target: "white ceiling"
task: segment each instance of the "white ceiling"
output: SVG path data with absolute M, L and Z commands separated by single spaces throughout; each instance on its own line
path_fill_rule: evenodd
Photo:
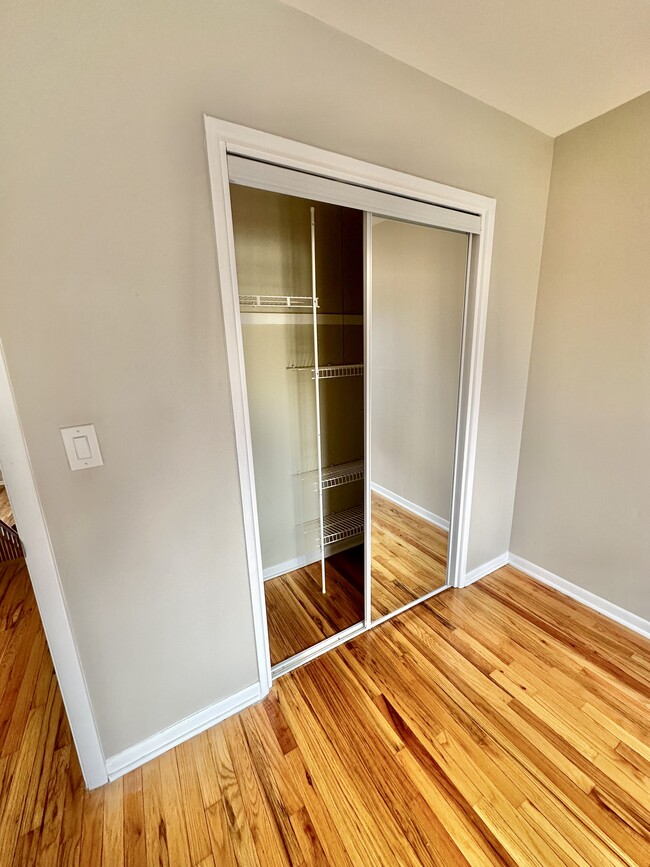
M 281 0 L 287 4 L 513 116 L 554 137 L 650 90 L 650 0 Z

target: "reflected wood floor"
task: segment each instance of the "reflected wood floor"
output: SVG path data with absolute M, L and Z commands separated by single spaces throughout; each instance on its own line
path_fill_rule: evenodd
M 327 594 L 322 594 L 320 587 L 320 564 L 316 563 L 265 582 L 265 592 L 271 661 L 273 665 L 361 621 L 364 616 L 363 593 L 363 545 L 327 558 Z M 447 533 L 439 528 L 377 494 L 372 493 L 373 516 L 372 535 L 373 552 L 372 573 L 372 618 L 377 619 L 444 585 L 446 581 Z
M 274 665 L 363 620 L 364 615 L 363 572 L 364 565 L 363 544 L 326 558 L 326 579 L 327 593 L 323 594 L 321 588 L 321 570 L 320 561 L 298 570 L 287 573 L 265 582 L 265 594 L 271 663 Z
M 372 619 L 376 620 L 445 585 L 446 581 L 448 536 L 447 532 L 406 510 L 373 491 L 372 496 Z
M 448 590 L 275 682 L 269 698 L 93 793 L 85 792 L 24 567 L 0 572 L 0 865 L 39 865 L 257 867 L 276 865 L 347 867 L 526 865 L 582 865 L 647 865 L 650 861 L 650 642 L 507 567 L 462 591 Z

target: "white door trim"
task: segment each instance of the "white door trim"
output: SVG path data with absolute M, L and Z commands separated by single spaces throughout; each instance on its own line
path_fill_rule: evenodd
M 461 374 L 457 444 L 454 469 L 455 495 L 452 505 L 450 543 L 454 542 L 456 554 L 449 562 L 448 579 L 450 586 L 461 587 L 465 581 L 475 459 L 495 208 L 494 199 L 445 185 L 218 119 L 205 115 L 204 119 L 214 218 L 214 226 L 239 468 L 240 484 L 261 690 L 262 696 L 270 689 L 271 676 L 264 599 L 263 578 L 244 364 L 229 187 L 228 155 L 240 156 L 442 207 L 466 212 L 480 217 L 480 232 L 473 235 L 471 263 L 468 269 L 468 299 L 463 340 L 463 369 Z
M 255 488 L 254 472 L 240 314 L 227 160 L 227 141 L 222 131 L 210 123 L 212 119 L 205 117 L 209 169 L 213 209 L 218 271 L 224 320 L 225 337 L 238 462 L 244 529 L 256 648 L 257 663 L 261 698 L 268 694 L 272 680 L 264 591 L 264 583 Z
M 2 473 L 11 496 L 11 503 L 26 553 L 26 561 L 68 719 L 87 788 L 95 788 L 108 781 L 105 761 L 88 691 L 68 614 L 63 591 L 17 410 L 3 349 L 0 343 L 0 459 L 2 463 Z
M 481 234 L 469 236 L 468 264 L 463 325 L 458 405 L 448 551 L 448 581 L 451 587 L 461 588 L 467 585 L 467 567 L 478 432 L 490 276 L 496 204 L 496 200 L 490 200 L 493 204 L 482 213 Z

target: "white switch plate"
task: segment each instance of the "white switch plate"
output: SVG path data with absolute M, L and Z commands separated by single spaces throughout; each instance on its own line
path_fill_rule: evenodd
M 94 425 L 90 424 L 60 429 L 70 469 L 74 471 L 103 465 L 103 461 Z

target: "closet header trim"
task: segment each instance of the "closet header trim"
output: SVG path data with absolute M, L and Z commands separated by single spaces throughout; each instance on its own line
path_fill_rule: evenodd
M 464 233 L 477 234 L 481 232 L 481 219 L 478 215 L 436 205 L 332 179 L 239 156 L 228 154 L 228 165 L 229 179 L 233 183 L 356 209 L 377 215 Z

